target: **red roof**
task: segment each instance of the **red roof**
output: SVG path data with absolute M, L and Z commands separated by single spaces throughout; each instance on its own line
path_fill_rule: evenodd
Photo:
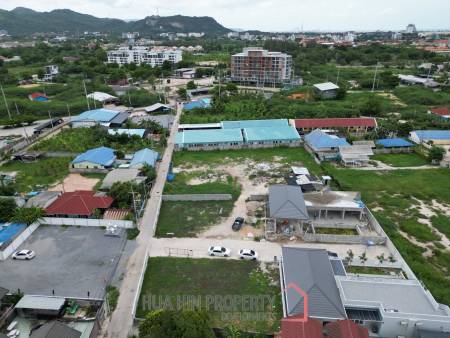
M 450 108 L 446 107 L 440 107 L 438 108 L 430 109 L 431 112 L 437 115 L 444 116 L 450 116 Z
M 44 93 L 38 92 L 34 92 L 36 93 L 32 93 L 28 96 L 33 99 L 34 99 L 38 97 L 43 97 L 48 98 Z
M 94 212 L 95 209 L 106 209 L 110 207 L 114 200 L 114 199 L 108 196 L 94 196 L 94 192 L 90 191 L 77 191 L 73 192 L 67 192 L 62 194 L 58 199 L 45 209 L 46 215 L 70 215 L 91 216 Z
M 342 320 L 335 322 L 330 323 L 325 326 L 325 329 L 328 335 L 326 336 L 329 338 L 369 338 L 368 329 L 358 325 L 352 321 L 347 319 L 348 320 Z
M 322 331 L 322 323 L 317 320 L 309 318 L 306 322 L 296 321 L 295 320 L 296 317 L 303 318 L 303 315 L 297 315 L 284 318 L 281 321 L 281 338 L 324 338 Z
M 294 122 L 296 128 L 328 128 L 351 127 L 376 127 L 377 123 L 375 118 L 323 118 L 321 119 L 295 119 Z

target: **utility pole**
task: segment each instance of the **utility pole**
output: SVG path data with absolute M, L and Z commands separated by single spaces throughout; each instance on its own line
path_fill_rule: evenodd
M 375 88 L 375 84 L 377 76 L 379 64 L 377 61 L 375 72 L 373 81 L 372 92 L 374 92 Z
M 7 103 L 6 97 L 4 92 L 3 87 L 1 84 L 0 87 L 4 101 L 7 112 L 10 120 L 12 119 L 8 104 Z
M 86 83 L 85 85 L 85 80 L 83 80 L 84 91 L 85 93 L 87 104 L 88 110 L 90 110 L 90 106 L 89 101 L 87 94 Z
M 338 72 L 336 81 L 336 85 L 338 85 L 340 74 L 340 69 L 338 66 Z
M 138 216 L 137 214 L 138 212 L 136 204 L 135 191 L 134 193 L 133 185 L 131 185 L 131 193 L 133 198 L 134 214 L 135 218 L 136 226 L 138 225 Z
M 71 119 L 71 114 L 70 109 L 68 104 L 66 104 L 69 118 L 69 123 Z

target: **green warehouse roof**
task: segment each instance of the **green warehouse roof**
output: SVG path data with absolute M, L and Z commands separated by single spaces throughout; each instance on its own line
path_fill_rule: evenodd
M 189 130 L 177 133 L 176 138 L 176 145 L 191 144 L 201 144 L 216 143 L 243 142 L 243 137 L 240 129 L 219 129 L 215 130 Z
M 301 139 L 295 127 L 290 126 L 286 126 L 282 127 L 273 128 L 269 127 L 253 128 L 245 128 L 243 131 L 245 140 L 248 142 L 273 141 L 297 141 Z
M 274 127 L 280 127 L 289 126 L 287 119 L 270 119 L 266 120 L 253 120 L 231 121 L 222 121 L 221 123 L 222 129 L 232 129 L 236 128 L 240 129 L 249 128 Z

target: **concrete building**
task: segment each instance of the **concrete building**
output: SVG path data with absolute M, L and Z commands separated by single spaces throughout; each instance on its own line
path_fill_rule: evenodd
M 113 149 L 105 147 L 98 147 L 100 148 L 91 149 L 77 156 L 71 163 L 71 168 L 76 169 L 106 169 L 111 168 L 115 161 L 116 157 Z
M 371 147 L 367 145 L 352 145 L 350 146 L 339 146 L 339 156 L 341 161 L 345 166 L 352 167 L 361 167 L 369 165 L 369 156 L 375 155 Z
M 318 96 L 322 99 L 333 99 L 337 97 L 338 89 L 339 91 L 339 86 L 338 86 L 331 82 L 327 82 L 325 83 L 316 84 L 313 86 L 316 94 Z
M 259 47 L 251 47 L 247 48 L 244 48 L 243 52 L 231 56 L 231 81 L 244 84 L 261 85 L 279 85 L 292 79 L 292 57 L 287 54 L 279 52 L 271 52 Z
M 187 149 L 185 150 L 224 149 L 236 149 L 241 148 L 244 143 L 244 140 L 240 129 L 215 129 L 211 130 L 187 130 L 178 132 L 176 136 L 175 147 L 176 150 Z
M 44 67 L 44 76 L 43 80 L 46 81 L 52 81 L 54 77 L 56 77 L 59 73 L 59 66 L 57 65 L 48 65 Z
M 357 118 L 322 118 L 300 119 L 296 119 L 290 120 L 290 124 L 296 127 L 300 134 L 308 133 L 316 129 L 321 129 L 328 132 L 337 134 L 342 133 L 349 133 L 353 135 L 363 135 L 376 129 L 378 126 L 376 119 L 368 117 L 359 117 Z
M 182 61 L 182 51 L 177 48 L 172 48 L 168 47 L 162 48 L 155 48 L 151 49 L 147 47 L 137 46 L 139 47 L 122 47 L 116 50 L 108 51 L 107 54 L 108 63 L 116 63 L 120 65 L 134 63 L 138 65 L 143 64 L 147 64 L 153 67 L 159 67 L 163 65 L 164 61 L 168 61 L 174 64 Z
M 430 143 L 434 145 L 450 145 L 450 130 L 419 130 L 410 132 L 409 138 L 415 143 L 418 144 L 426 143 L 426 144 Z

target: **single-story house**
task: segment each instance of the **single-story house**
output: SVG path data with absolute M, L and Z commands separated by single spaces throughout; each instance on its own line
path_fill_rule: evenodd
M 339 156 L 342 163 L 346 166 L 356 166 L 360 167 L 363 166 L 367 166 L 369 162 L 369 156 L 375 155 L 371 147 L 367 145 L 353 145 L 349 146 L 339 146 Z
M 175 77 L 180 78 L 187 79 L 191 79 L 195 78 L 196 72 L 194 68 L 179 68 L 181 69 L 177 69 L 173 72 L 175 73 Z
M 111 122 L 115 117 L 119 115 L 119 111 L 101 108 L 102 109 L 97 109 L 86 111 L 81 114 L 77 116 L 72 117 L 71 122 L 72 127 L 76 128 L 77 127 L 91 127 L 97 125 L 109 126 Z
M 120 128 L 116 129 L 108 129 L 108 133 L 111 135 L 126 135 L 130 137 L 134 136 L 138 136 L 140 138 L 144 138 L 146 133 L 146 130 L 144 129 L 125 129 Z
M 94 92 L 87 95 L 87 98 L 90 99 L 101 102 L 101 103 L 106 104 L 112 103 L 116 103 L 120 100 L 118 98 L 114 96 L 107 93 L 101 92 Z
M 372 131 L 376 129 L 378 125 L 375 118 L 360 117 L 358 118 L 320 118 L 302 119 L 298 119 L 290 120 L 291 125 L 293 125 L 298 130 L 300 134 L 308 133 L 316 129 L 320 129 L 335 133 L 339 133 L 341 131 L 349 133 L 355 135 L 362 135 Z
M 24 295 L 15 306 L 15 309 L 20 317 L 30 317 L 34 318 L 38 316 L 48 316 L 57 317 L 61 315 L 63 311 L 66 302 L 65 298 L 52 296 L 26 295 Z
M 190 102 L 183 104 L 183 109 L 188 111 L 193 109 L 202 108 L 209 108 L 211 105 L 211 98 L 201 98 L 203 99 L 191 100 Z
M 114 200 L 112 197 L 96 195 L 93 191 L 79 191 L 63 193 L 58 199 L 48 206 L 45 210 L 47 216 L 60 217 L 88 218 L 93 216 L 96 209 L 103 211 L 111 207 Z
M 436 145 L 450 145 L 450 130 L 418 130 L 410 132 L 409 137 L 415 144 L 430 143 Z
M 114 163 L 116 159 L 116 155 L 114 154 L 114 150 L 110 148 L 101 146 L 103 147 L 91 149 L 77 156 L 71 163 L 71 167 L 75 169 L 107 169 L 111 167 Z
M 140 176 L 140 170 L 135 168 L 117 168 L 119 169 L 114 169 L 108 172 L 108 173 L 105 177 L 102 182 L 101 189 L 108 189 L 115 183 L 120 182 L 120 183 L 133 181 L 138 182 L 142 182 L 147 178 L 144 176 Z
M 111 120 L 107 126 L 110 128 L 121 128 L 123 124 L 127 121 L 130 116 L 130 113 L 127 111 L 123 111 L 121 112 L 120 112 Z
M 350 145 L 345 138 L 341 138 L 333 135 L 328 134 L 319 129 L 315 129 L 315 130 L 308 134 L 304 136 L 306 146 L 311 151 L 315 153 L 317 157 L 321 160 L 337 159 L 339 152 L 339 147 L 346 146 L 350 146 Z
M 29 338 L 57 338 L 55 337 L 62 338 L 80 338 L 83 333 L 70 327 L 64 323 L 59 321 L 54 320 L 54 321 L 47 322 L 31 331 Z
M 148 106 L 144 108 L 145 112 L 151 114 L 149 113 L 154 113 L 169 112 L 173 109 L 168 105 L 160 103 L 155 103 L 155 104 Z
M 377 146 L 381 146 L 384 148 L 398 148 L 396 149 L 405 148 L 413 148 L 414 144 L 402 138 L 387 138 L 385 139 L 380 139 L 376 140 L 376 144 Z
M 398 76 L 400 80 L 401 83 L 407 85 L 422 85 L 425 87 L 432 88 L 436 88 L 440 86 L 439 83 L 431 79 L 412 75 L 407 75 L 399 74 Z
M 335 279 L 333 269 L 328 255 L 327 250 L 292 247 L 282 247 L 282 253 L 281 278 L 282 282 L 283 312 L 287 316 L 303 314 L 307 305 L 308 307 L 308 314 L 311 318 L 327 322 L 346 319 L 347 317 Z M 299 290 L 306 294 L 308 298 L 306 303 L 305 297 L 300 294 Z
M 339 86 L 331 82 L 325 82 L 327 83 L 322 83 L 313 85 L 315 93 L 321 98 L 324 99 L 333 99 L 337 97 L 338 89 L 339 91 Z
M 239 148 L 244 142 L 241 130 L 239 129 L 214 129 L 210 130 L 188 130 L 177 132 L 176 136 L 175 147 L 177 150 L 184 149 L 194 150 L 211 149 L 226 149 Z
M 243 128 L 243 134 L 246 144 L 253 145 L 268 145 L 272 146 L 277 145 L 296 146 L 300 145 L 301 140 L 300 136 L 295 128 L 290 126 L 285 126 L 281 127 L 269 127 Z
M 28 95 L 29 100 L 36 102 L 45 102 L 49 100 L 48 96 L 43 93 L 39 92 L 35 92 Z
M 152 167 L 156 167 L 156 163 L 159 158 L 159 154 L 157 152 L 147 148 L 138 151 L 134 154 L 129 166 L 129 168 L 139 169 L 146 165 L 146 164 Z
M 53 203 L 61 194 L 61 192 L 57 191 L 43 191 L 27 200 L 27 201 L 25 205 L 26 208 L 37 207 L 44 209 Z
M 438 116 L 444 119 L 449 119 L 450 117 L 450 108 L 448 107 L 440 107 L 438 108 L 433 108 L 428 110 L 428 113 L 431 114 Z

